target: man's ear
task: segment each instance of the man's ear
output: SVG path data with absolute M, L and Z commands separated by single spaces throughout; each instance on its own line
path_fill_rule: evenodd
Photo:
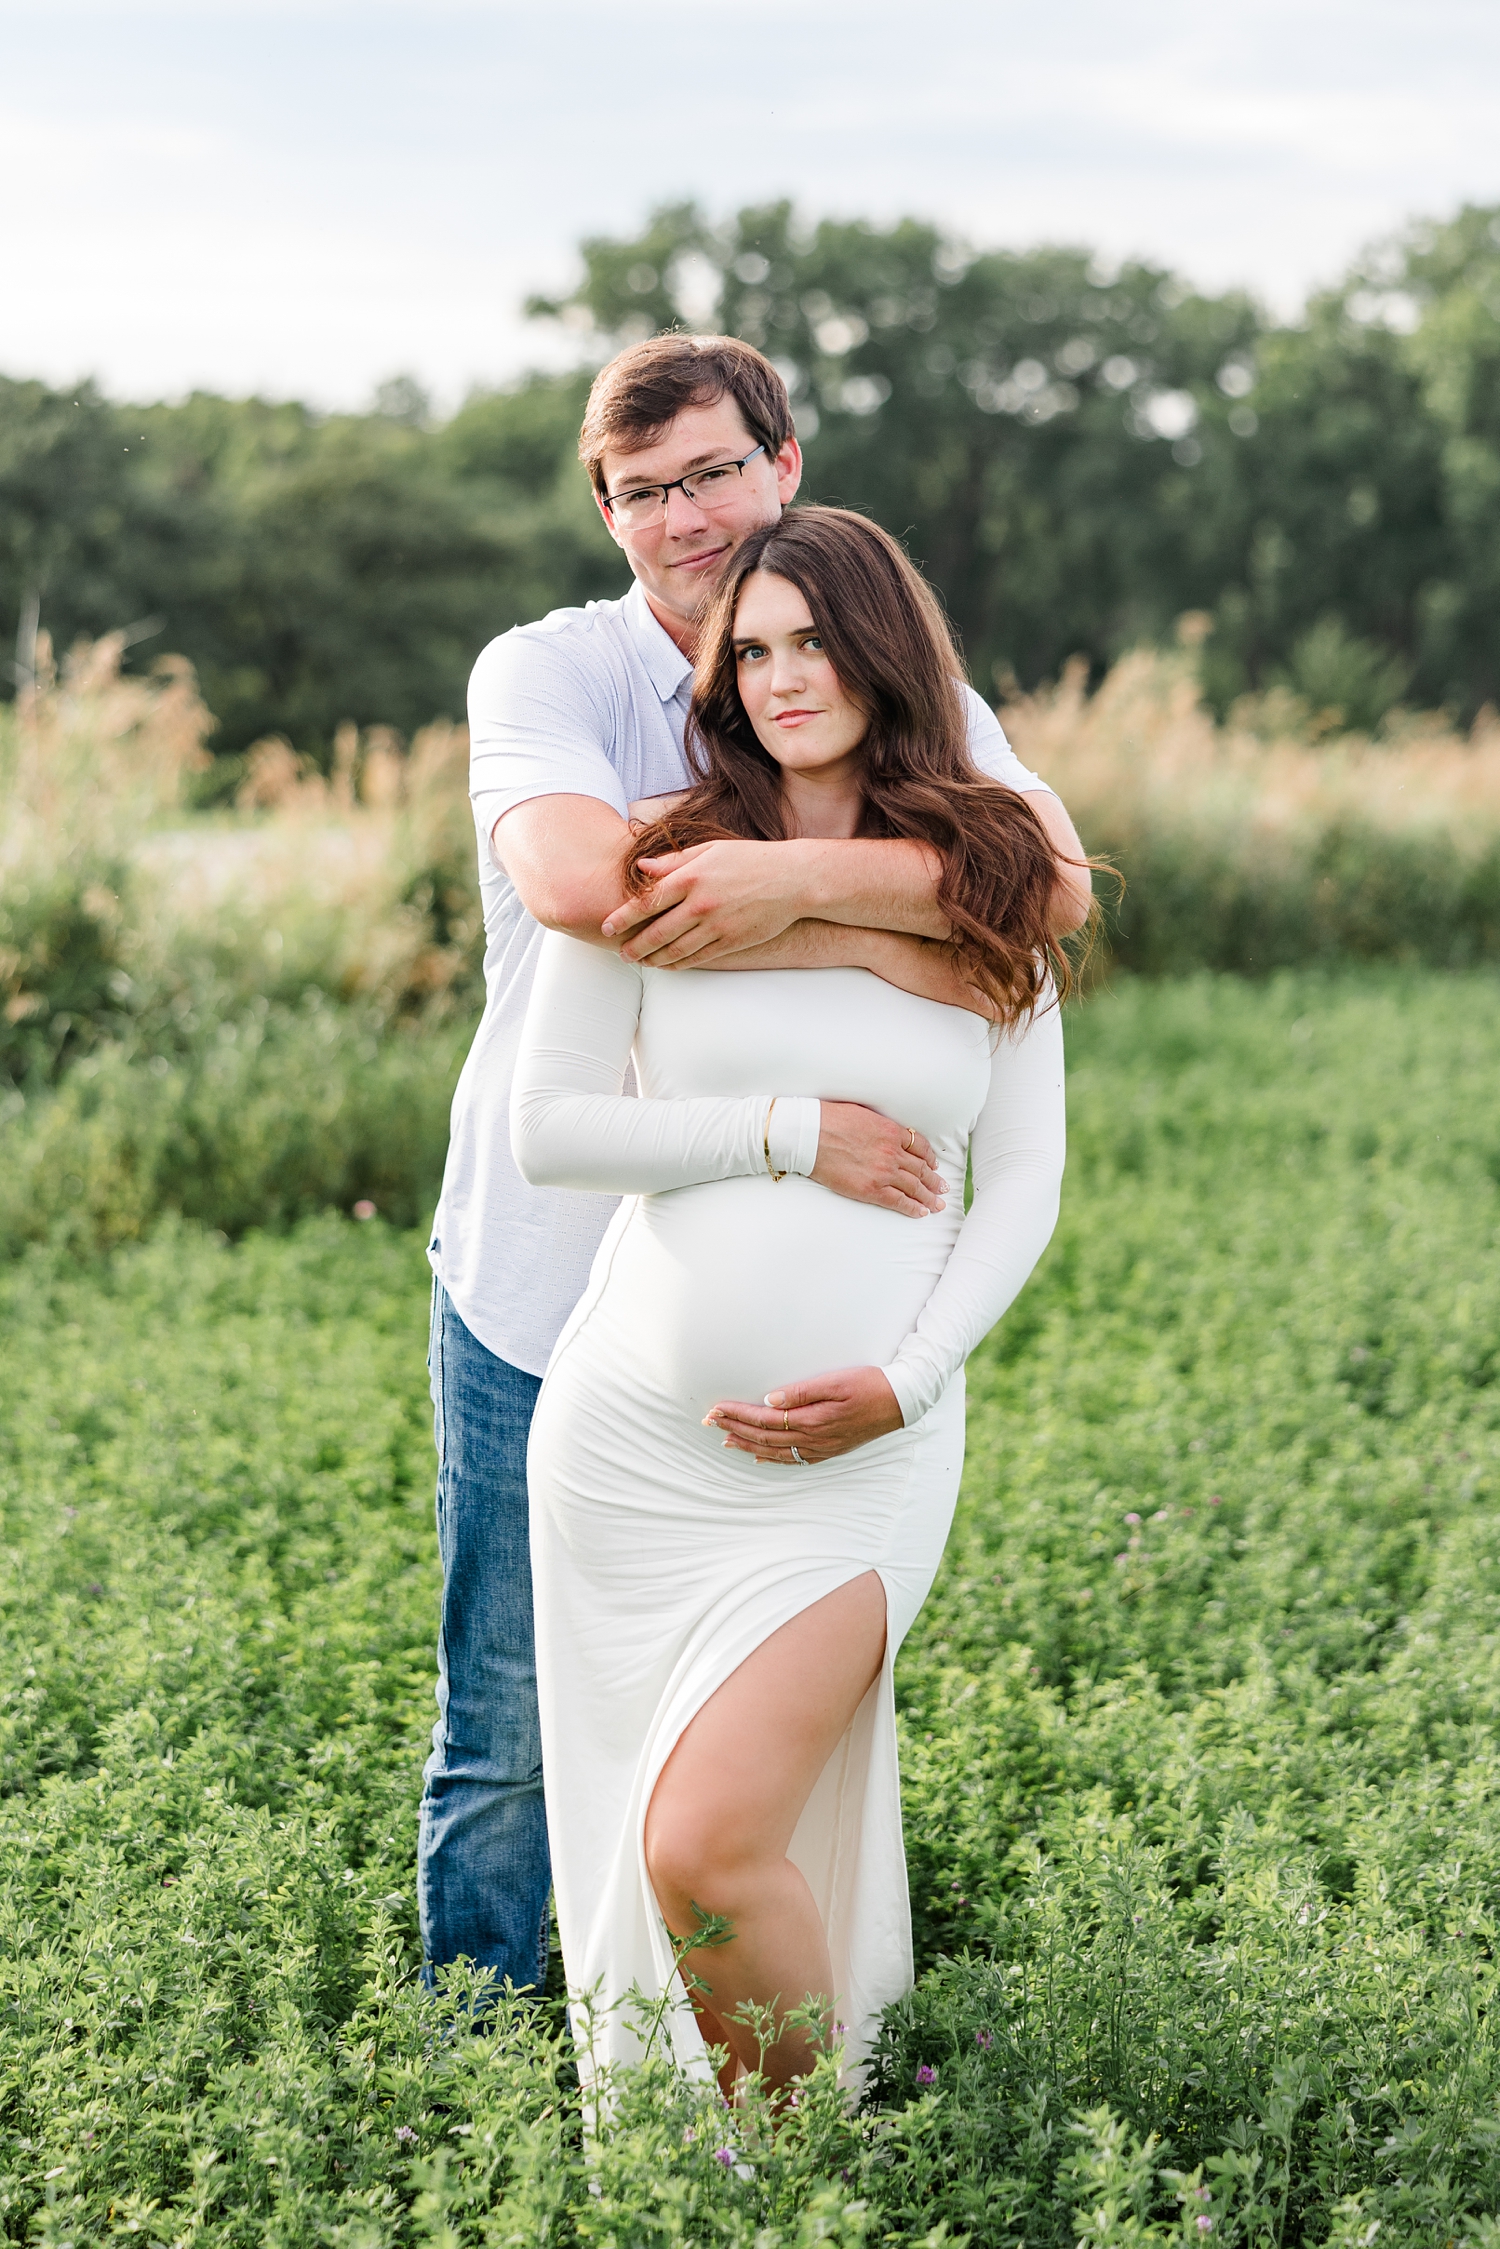
M 623 543 L 616 529 L 610 512 L 605 505 L 598 488 L 590 483 L 594 500 L 606 530 L 612 541 L 618 546 L 623 547 Z
M 799 488 L 803 469 L 803 457 L 796 435 L 790 435 L 775 457 L 773 467 L 777 482 L 778 496 L 782 507 L 788 506 Z

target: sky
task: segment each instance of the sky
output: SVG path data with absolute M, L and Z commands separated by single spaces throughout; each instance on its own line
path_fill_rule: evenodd
M 1248 286 L 1282 314 L 1404 220 L 1500 199 L 1500 7 L 1492 0 L 963 0 L 357 0 L 0 1 L 0 372 L 66 384 L 89 375 L 119 398 L 177 397 L 196 387 L 357 407 L 390 375 L 411 373 L 445 409 L 470 389 L 572 358 L 576 341 L 521 314 L 527 293 L 567 288 L 584 235 L 631 233 L 656 203 L 695 197 L 712 216 L 787 195 L 805 217 L 932 218 L 977 248 L 1065 241 L 1158 260 L 1202 287 Z

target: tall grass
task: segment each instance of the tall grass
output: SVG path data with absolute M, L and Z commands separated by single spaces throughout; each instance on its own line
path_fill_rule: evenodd
M 231 806 L 199 810 L 213 723 L 184 664 L 168 658 L 149 679 L 122 677 L 120 635 L 77 649 L 59 673 L 42 641 L 36 685 L 0 716 L 0 1253 L 45 1237 L 103 1246 L 136 1238 L 167 1208 L 232 1232 L 364 1200 L 414 1224 L 441 1177 L 450 1093 L 479 1004 L 482 944 L 463 729 L 434 724 L 404 747 L 388 729 L 340 730 L 330 773 L 311 770 L 274 739 L 234 762 L 239 788 Z M 1500 958 L 1500 725 L 1487 719 L 1466 740 L 1437 718 L 1403 720 L 1390 740 L 1318 739 L 1320 719 L 1287 696 L 1242 705 L 1220 730 L 1200 702 L 1190 650 L 1128 656 L 1090 698 L 1080 671 L 1004 713 L 1018 750 L 1060 789 L 1090 847 L 1112 857 L 1127 879 L 1109 942 L 1116 963 L 1154 975 L 1205 966 L 1260 973 L 1288 963 L 1386 958 L 1452 965 Z
M 1109 855 L 1127 879 L 1123 901 L 1112 915 L 1111 948 L 1120 964 L 1153 975 L 1206 967 L 1254 974 L 1309 961 L 1407 959 L 1451 967 L 1500 958 L 1500 720 L 1487 711 L 1466 738 L 1439 715 L 1405 716 L 1380 741 L 1356 736 L 1319 740 L 1319 717 L 1288 695 L 1245 698 L 1220 729 L 1203 706 L 1192 654 L 1141 650 L 1119 662 L 1091 698 L 1080 663 L 1056 687 L 1011 704 L 1002 715 L 1019 753 L 1060 791 L 1091 850 Z
M 0 1249 L 51 1236 L 99 1246 L 137 1237 L 166 1208 L 232 1231 L 367 1199 L 404 1223 L 415 1223 L 442 1170 L 449 1098 L 477 1003 L 480 926 L 462 730 L 433 725 L 404 750 L 386 730 L 342 730 L 331 777 L 306 770 L 282 742 L 254 748 L 233 810 L 193 814 L 189 802 L 212 723 L 184 666 L 170 661 L 145 681 L 120 676 L 121 635 L 78 651 L 57 674 L 43 645 L 37 686 L 0 720 Z

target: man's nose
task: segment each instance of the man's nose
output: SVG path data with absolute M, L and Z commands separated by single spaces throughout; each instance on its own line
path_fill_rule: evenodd
M 707 514 L 678 486 L 667 492 L 665 524 L 669 535 L 688 536 L 701 531 L 707 524 Z

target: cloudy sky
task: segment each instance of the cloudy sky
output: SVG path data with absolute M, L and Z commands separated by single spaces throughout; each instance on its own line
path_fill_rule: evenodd
M 1247 284 L 1283 310 L 1403 218 L 1500 198 L 1500 7 L 1492 0 L 1030 0 L 385 0 L 44 0 L 0 0 L 0 371 L 66 382 L 91 372 L 116 396 L 176 396 L 197 385 L 357 405 L 384 376 L 411 371 L 443 402 L 564 352 L 563 339 L 520 318 L 525 293 L 567 284 L 581 235 L 632 230 L 654 202 L 696 195 L 714 214 L 785 193 L 808 215 L 932 216 L 978 246 L 1064 240 L 1160 258 L 1203 285 Z

